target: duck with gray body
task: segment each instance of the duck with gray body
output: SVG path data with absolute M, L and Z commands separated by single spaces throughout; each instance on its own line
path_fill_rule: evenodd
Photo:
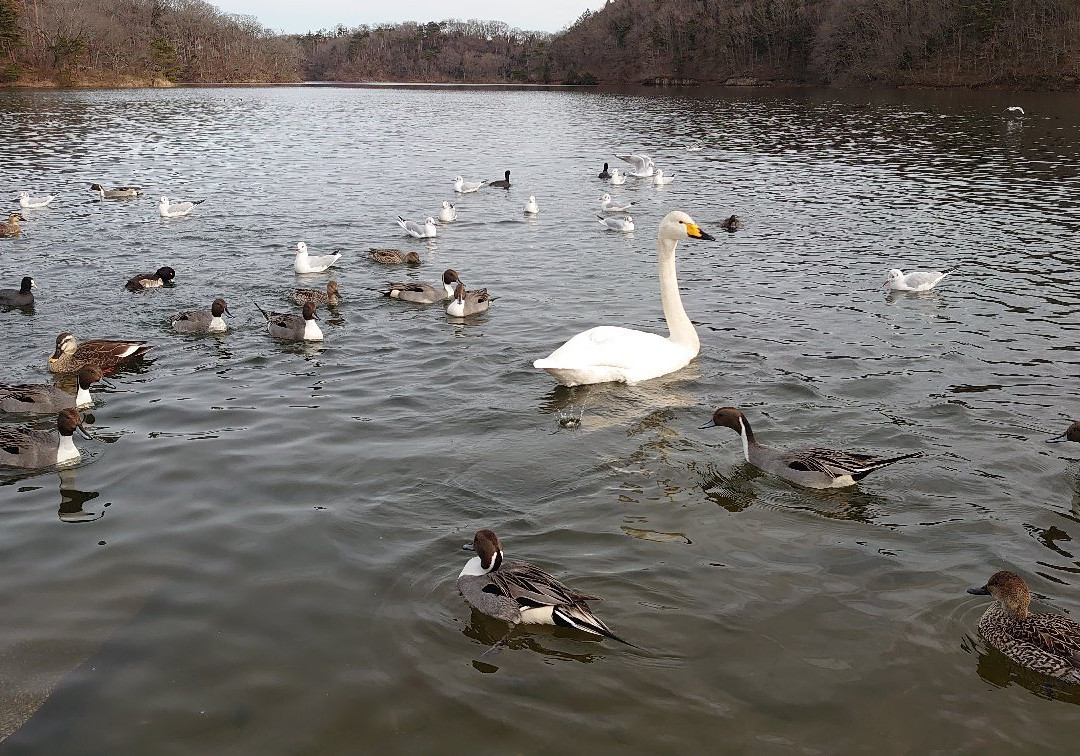
M 454 296 L 456 285 L 460 281 L 457 272 L 452 269 L 447 269 L 443 274 L 441 286 L 427 283 L 391 283 L 379 291 L 385 296 L 408 302 L 424 304 L 431 304 L 447 300 Z
M 63 332 L 57 336 L 55 352 L 48 360 L 48 371 L 55 373 L 76 373 L 83 367 L 89 365 L 98 367 L 106 376 L 121 365 L 140 358 L 153 347 L 144 341 L 134 341 L 95 339 L 80 343 L 70 332 Z
M 325 291 L 303 288 L 293 289 L 290 294 L 292 301 L 301 306 L 310 302 L 317 307 L 320 305 L 326 305 L 331 307 L 336 306 L 339 302 L 340 297 L 338 284 L 334 281 L 328 281 Z
M 447 314 L 454 317 L 465 317 L 486 312 L 490 306 L 490 298 L 486 288 L 474 291 L 467 291 L 464 284 L 459 282 L 456 287 L 454 297 L 446 309 Z
M 276 338 L 293 341 L 302 341 L 306 340 L 317 341 L 323 340 L 323 333 L 316 322 L 315 305 L 310 302 L 303 305 L 302 315 L 287 313 L 265 312 L 256 302 L 255 306 L 267 321 L 267 328 L 270 335 Z
M 29 276 L 22 277 L 20 289 L 4 289 L 0 290 L 0 305 L 11 307 L 28 307 L 34 305 L 35 297 L 31 290 L 38 287 L 33 278 Z
M 175 330 L 185 333 L 219 333 L 227 330 L 227 325 L 222 317 L 225 313 L 231 316 L 224 299 L 218 298 L 213 301 L 210 310 L 182 311 L 172 318 L 171 325 Z
M 628 645 L 633 645 L 615 635 L 606 624 L 593 613 L 586 602 L 600 600 L 598 597 L 574 591 L 542 569 L 526 562 L 505 560 L 501 544 L 496 534 L 488 529 L 481 529 L 475 534 L 472 545 L 477 555 L 469 560 L 458 576 L 458 586 L 462 595 L 470 605 L 482 613 L 512 624 L 543 624 L 574 628 L 590 634 L 607 637 Z
M 815 447 L 805 447 L 786 450 L 777 449 L 759 444 L 749 423 L 741 411 L 733 407 L 725 407 L 715 410 L 711 421 L 700 428 L 721 426 L 735 430 L 741 437 L 746 461 L 764 472 L 775 475 L 798 485 L 816 489 L 834 488 L 851 486 L 873 471 L 902 460 L 921 457 L 923 453 L 917 452 L 891 457 L 886 457 Z
M 31 384 L 0 384 L 0 411 L 9 413 L 44 414 L 56 413 L 65 408 L 75 408 L 84 409 L 93 405 L 90 389 L 93 384 L 104 379 L 102 371 L 96 366 L 88 365 L 78 370 L 78 392 L 74 395 L 53 385 Z
M 1080 442 L 1080 420 L 1072 423 L 1066 431 L 1060 435 L 1047 439 L 1046 443 L 1075 442 Z
M 87 439 L 91 437 L 83 428 L 81 416 L 74 408 L 61 410 L 57 417 L 58 439 L 51 432 L 30 429 L 17 426 L 7 426 L 0 428 L 0 465 L 23 468 L 43 468 L 77 461 L 82 456 L 71 437 L 77 428 Z
M 105 189 L 101 184 L 94 183 L 90 185 L 90 190 L 98 193 L 100 199 L 127 199 L 136 197 L 140 194 L 141 189 L 137 187 L 117 187 L 109 189 Z
M 137 274 L 131 278 L 126 282 L 125 287 L 128 291 L 135 292 L 140 292 L 152 288 L 158 288 L 170 284 L 174 279 L 176 274 L 173 268 L 166 266 L 162 266 L 152 273 L 143 273 Z
M 979 632 L 986 641 L 1019 665 L 1069 684 L 1080 684 L 1080 624 L 1064 616 L 1029 612 L 1031 596 L 1029 589 L 1022 577 L 1009 571 L 998 571 L 981 587 L 968 589 L 968 593 L 991 596 L 996 600 L 981 617 L 978 627 Z

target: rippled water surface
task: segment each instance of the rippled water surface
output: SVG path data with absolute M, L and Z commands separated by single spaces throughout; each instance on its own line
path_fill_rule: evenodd
M 1040 611 L 1079 611 L 1080 450 L 1042 442 L 1075 416 L 1080 324 L 1080 112 L 1072 96 L 989 93 L 695 92 L 687 96 L 563 91 L 299 88 L 0 93 L 0 182 L 8 209 L 18 189 L 61 195 L 50 209 L 27 212 L 21 239 L 0 241 L 0 286 L 32 274 L 41 286 L 34 312 L 1 311 L 3 380 L 48 381 L 45 363 L 57 334 L 150 339 L 152 359 L 99 392 L 86 464 L 62 474 L 0 472 L 0 726 L 2 754 L 463 752 L 507 753 L 898 752 L 1075 749 L 1080 696 L 1019 671 L 974 634 L 986 600 L 964 592 L 1002 567 L 1029 579 Z M 565 390 L 530 365 L 576 332 L 605 322 L 662 331 L 655 253 L 655 224 L 671 209 L 685 209 L 718 240 L 679 246 L 680 286 L 703 345 L 691 367 L 657 382 Z M 605 600 L 594 609 L 639 650 L 561 630 L 515 631 L 504 647 L 482 657 L 506 627 L 470 612 L 454 585 L 476 528 L 493 527 L 508 551 Z M 813 493 L 764 476 L 745 465 L 735 433 L 697 428 L 723 403 L 743 407 L 762 441 L 926 455 L 872 474 L 858 489 Z M 316 252 L 343 251 L 334 275 L 345 297 L 319 346 L 272 341 L 252 303 L 288 309 L 292 248 L 302 239 Z M 398 277 L 434 280 L 446 266 L 498 297 L 488 314 L 465 321 L 379 297 L 376 287 Z M 636 233 L 605 233 L 597 222 L 600 165 L 624 151 L 649 151 L 676 182 L 661 190 L 631 181 L 613 194 L 635 202 Z M 222 337 L 182 337 L 169 329 L 170 314 L 227 298 L 232 330 Z M 957 268 L 932 294 L 888 297 L 881 285 L 888 268 Z M 429 242 L 402 238 L 392 219 L 434 214 L 445 198 L 458 203 L 460 219 Z M 396 245 L 422 254 L 419 270 L 387 270 L 363 258 L 367 247 Z M 122 289 L 128 276 L 163 265 L 177 269 L 176 286 L 135 296 Z M 452 177 L 496 178 L 510 168 L 514 187 L 454 198 Z M 206 198 L 190 218 L 161 221 L 155 197 Z M 139 200 L 97 202 L 89 182 L 143 186 Z M 717 228 L 733 212 L 747 223 L 736 235 Z M 531 193 L 542 209 L 531 221 L 520 210 Z

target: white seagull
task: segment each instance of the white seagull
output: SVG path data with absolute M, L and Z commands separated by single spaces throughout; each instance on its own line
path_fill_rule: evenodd
M 524 206 L 524 214 L 536 215 L 539 211 L 539 207 L 535 199 L 535 197 L 530 195 L 528 202 Z
M 422 238 L 435 237 L 437 234 L 436 222 L 433 217 L 429 217 L 422 223 L 406 220 L 399 215 L 396 220 L 399 226 L 410 236 L 416 238 Z
M 600 224 L 609 230 L 624 232 L 632 232 L 636 228 L 632 217 L 628 215 L 622 218 L 614 217 L 606 218 L 597 214 Z
M 655 186 L 663 186 L 669 184 L 673 181 L 673 176 L 665 176 L 662 169 L 656 168 L 652 183 Z
M 614 213 L 627 212 L 634 203 L 630 202 L 625 204 L 617 204 L 607 192 L 601 198 L 601 208 L 603 212 L 610 213 Z
M 173 218 L 185 216 L 191 213 L 196 205 L 200 204 L 205 201 L 201 199 L 191 202 L 185 202 L 171 203 L 168 197 L 163 196 L 159 198 L 158 206 L 159 214 L 165 218 Z
M 453 184 L 454 190 L 459 193 L 469 193 L 474 192 L 487 184 L 487 181 L 471 182 L 466 182 L 461 175 L 455 178 Z
M 626 176 L 617 168 L 612 168 L 610 171 L 610 183 L 614 185 L 623 185 L 626 181 Z
M 42 197 L 31 197 L 28 191 L 22 191 L 19 198 L 20 206 L 25 209 L 37 209 L 47 207 L 56 197 L 56 195 L 49 195 Z
M 620 155 L 615 156 L 626 162 L 631 163 L 634 167 L 632 170 L 628 171 L 628 175 L 641 178 L 652 176 L 655 170 L 655 164 L 652 158 L 648 154 L 640 153 L 642 154 Z
M 308 253 L 308 248 L 305 242 L 299 242 L 297 245 L 297 251 L 294 260 L 294 268 L 295 272 L 300 274 L 324 272 L 332 266 L 341 257 L 340 253 L 323 256 L 310 256 Z
M 439 221 L 445 223 L 452 222 L 457 219 L 457 211 L 453 204 L 447 201 L 443 201 L 439 213 Z
M 900 269 L 891 269 L 888 274 L 887 278 L 883 285 L 894 291 L 905 291 L 922 292 L 931 290 L 938 282 L 952 271 L 912 271 L 905 274 Z

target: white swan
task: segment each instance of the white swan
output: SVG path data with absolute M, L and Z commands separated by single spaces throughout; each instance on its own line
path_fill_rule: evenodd
M 697 334 L 683 307 L 678 285 L 674 250 L 680 240 L 688 238 L 714 240 L 712 236 L 700 229 L 689 215 L 680 211 L 672 211 L 660 222 L 657 237 L 661 299 L 670 335 L 666 337 L 657 334 L 619 327 L 599 326 L 577 334 L 546 358 L 534 361 L 534 367 L 545 370 L 560 383 L 568 386 L 608 382 L 624 382 L 630 384 L 668 374 L 684 367 L 699 353 L 700 346 Z

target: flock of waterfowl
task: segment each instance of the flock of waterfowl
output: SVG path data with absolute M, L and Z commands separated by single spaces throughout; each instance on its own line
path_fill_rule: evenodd
M 682 304 L 676 273 L 675 250 L 683 240 L 715 240 L 685 212 L 672 210 L 658 223 L 657 238 L 661 303 L 668 329 L 667 336 L 618 326 L 598 326 L 579 333 L 533 365 L 566 386 L 612 382 L 636 383 L 666 375 L 685 367 L 701 351 L 698 335 Z M 46 432 L 13 425 L 0 426 L 0 464 L 26 468 L 48 467 L 75 462 L 81 456 L 72 439 L 76 429 L 86 433 L 78 410 L 92 406 L 91 387 L 122 364 L 142 357 L 152 346 L 145 342 L 96 339 L 80 342 L 68 332 L 58 335 L 48 371 L 78 376 L 76 395 L 51 385 L 0 384 L 0 412 L 24 414 L 56 413 L 59 439 Z M 548 573 L 530 563 L 505 560 L 499 536 L 487 528 L 477 531 L 470 547 L 476 552 L 459 573 L 457 584 L 464 598 L 480 612 L 511 624 L 555 624 L 626 643 L 593 613 L 586 602 L 599 598 L 574 591 Z M 978 624 L 982 637 L 1017 663 L 1066 683 L 1080 684 L 1080 625 L 1064 617 L 1030 613 L 1030 594 L 1023 578 L 1004 570 L 970 593 L 991 595 L 995 600 Z M 739 434 L 747 463 L 799 486 L 818 489 L 852 486 L 868 474 L 887 465 L 921 456 L 918 452 L 885 457 L 823 448 L 779 449 L 759 444 L 745 414 L 735 407 L 718 407 L 705 427 L 724 426 Z M 486 290 L 468 290 L 454 269 L 445 270 L 439 283 L 392 283 L 379 290 L 385 297 L 418 304 L 449 302 L 445 310 L 449 316 L 465 317 L 486 311 L 492 301 Z M 316 315 L 318 308 L 337 306 L 340 296 L 337 282 L 329 281 L 324 289 L 293 289 L 288 297 L 303 308 L 301 314 L 268 312 L 257 304 L 273 337 L 294 341 L 324 339 Z M 209 310 L 182 311 L 171 319 L 172 328 L 183 333 L 221 333 L 228 329 L 223 316 L 231 314 L 224 299 L 215 298 Z M 628 176 L 662 186 L 672 182 L 647 154 L 618 155 L 632 167 L 624 173 L 605 164 L 598 178 L 618 187 Z M 890 270 L 883 286 L 902 292 L 925 292 L 937 285 L 950 271 L 903 271 Z M 440 225 L 455 222 L 458 209 L 444 200 L 437 216 L 419 222 L 397 217 L 398 226 L 412 238 L 436 237 Z M 632 203 L 620 203 L 605 192 L 600 199 L 599 223 L 614 231 L 633 231 Z M 311 255 L 305 242 L 299 242 L 293 263 L 296 274 L 326 273 L 342 255 Z M 177 272 L 166 265 L 153 272 L 135 275 L 124 286 L 134 293 L 172 284 Z M 0 306 L 33 307 L 35 281 L 26 275 L 17 290 L 0 290 Z M 418 254 L 391 249 L 370 249 L 368 258 L 386 265 L 414 265 L 420 262 Z M 510 189 L 510 170 L 502 180 L 471 182 L 459 175 L 453 182 L 454 191 L 467 194 L 488 187 Z M 202 200 L 176 203 L 163 196 L 157 204 L 162 218 L 189 215 Z M 106 188 L 96 183 L 90 186 L 101 200 L 134 198 L 141 193 L 137 187 Z M 18 236 L 25 217 L 16 211 L 0 227 L 0 236 Z M 19 205 L 25 210 L 47 207 L 56 197 L 34 197 L 22 191 Z M 1079 421 L 1053 441 L 1080 441 Z M 721 224 L 729 233 L 743 228 L 742 221 L 733 215 Z M 532 195 L 522 210 L 531 216 L 539 213 L 539 204 Z

